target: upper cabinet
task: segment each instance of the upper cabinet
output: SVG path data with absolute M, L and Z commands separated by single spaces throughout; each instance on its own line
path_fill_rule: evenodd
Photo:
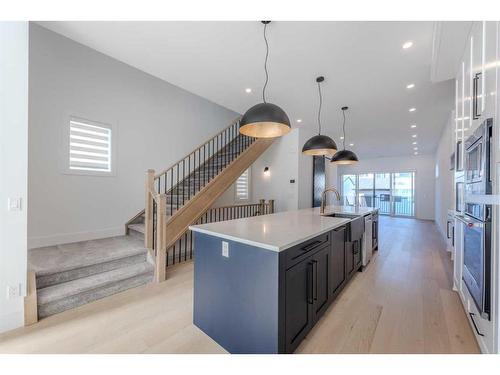
M 497 96 L 497 69 L 499 65 L 499 60 L 497 55 L 498 33 L 498 22 L 494 21 L 474 22 L 467 40 L 462 58 L 458 67 L 456 78 L 456 132 L 456 142 L 463 141 L 468 138 L 479 125 L 487 118 L 495 117 Z
M 497 69 L 500 65 L 500 61 L 497 55 L 497 22 L 487 21 L 489 22 L 484 22 L 484 52 L 483 73 L 484 81 L 482 102 L 483 106 L 482 118 L 488 118 L 495 117 L 496 100 L 498 99 L 497 94 Z

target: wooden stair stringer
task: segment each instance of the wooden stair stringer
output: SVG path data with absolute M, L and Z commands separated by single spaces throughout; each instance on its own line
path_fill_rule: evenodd
M 183 206 L 167 221 L 165 229 L 166 245 L 167 249 L 174 245 L 176 241 L 180 238 L 190 225 L 201 217 L 213 204 L 241 175 L 253 163 L 272 145 L 274 138 L 262 138 L 255 141 L 230 164 L 224 169 L 211 181 Z

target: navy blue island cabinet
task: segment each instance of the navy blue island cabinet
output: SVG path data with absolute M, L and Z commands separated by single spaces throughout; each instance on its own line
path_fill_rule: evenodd
M 353 259 L 356 246 L 348 245 L 355 240 L 361 242 L 361 238 L 357 239 L 348 238 L 349 224 L 334 229 L 292 247 L 279 251 L 227 239 L 210 234 L 195 232 L 194 293 L 194 324 L 213 339 L 230 353 L 292 353 L 311 329 L 345 285 L 352 275 Z

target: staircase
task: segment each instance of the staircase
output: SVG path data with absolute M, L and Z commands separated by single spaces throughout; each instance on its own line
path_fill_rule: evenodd
M 131 288 L 151 282 L 154 275 L 154 263 L 143 243 L 141 238 L 132 236 L 115 237 L 48 247 L 30 250 L 28 260 L 30 269 L 35 272 L 38 319 L 43 318 Z
M 227 207 L 209 210 L 216 200 L 272 143 L 274 139 L 256 139 L 239 134 L 239 120 L 236 121 L 169 168 L 157 174 L 152 170 L 147 171 L 145 191 L 146 208 L 133 217 L 126 225 L 126 235 L 122 236 L 29 250 L 28 292 L 25 301 L 25 324 L 31 324 L 40 319 L 155 280 L 159 282 L 165 280 L 167 265 L 193 258 L 192 234 L 188 230 L 189 225 L 199 222 L 218 221 L 225 218 L 237 218 L 231 213 L 236 209 L 245 211 L 245 215 L 273 213 L 273 202 Z
M 175 252 L 175 245 L 184 238 L 185 248 L 188 242 L 187 233 L 189 225 L 196 223 L 210 208 L 216 200 L 272 143 L 274 139 L 258 139 L 245 136 L 239 133 L 239 119 L 166 170 L 156 174 L 154 170 L 149 170 L 146 177 L 146 208 L 126 223 L 126 233 L 144 234 L 145 248 L 154 251 L 156 264 L 155 277 L 157 281 L 164 281 L 166 269 L 171 249 Z

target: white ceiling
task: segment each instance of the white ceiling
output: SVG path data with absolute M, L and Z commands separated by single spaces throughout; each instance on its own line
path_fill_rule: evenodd
M 317 128 L 316 120 L 318 103 L 316 76 L 325 75 L 324 88 L 323 132 L 331 136 L 339 143 L 341 127 L 341 106 L 348 105 L 347 142 L 356 144 L 351 148 L 362 158 L 386 156 L 413 155 L 412 134 L 418 134 L 418 147 L 421 154 L 434 153 L 443 127 L 453 106 L 454 84 L 451 80 L 431 83 L 431 65 L 434 22 L 272 22 L 267 29 L 270 46 L 268 100 L 281 106 L 287 112 L 295 127 Z M 263 63 L 265 50 L 261 22 L 39 22 L 43 26 L 173 84 L 241 113 L 261 100 L 261 90 L 264 79 Z M 413 47 L 404 51 L 401 47 L 406 40 L 414 41 Z M 415 89 L 406 90 L 407 83 L 415 83 Z M 254 89 L 251 94 L 244 93 L 247 87 Z M 409 129 L 412 123 L 417 123 L 418 129 Z M 418 109 L 412 113 L 407 110 L 411 107 Z M 295 123 L 298 118 L 303 119 L 301 124 Z

